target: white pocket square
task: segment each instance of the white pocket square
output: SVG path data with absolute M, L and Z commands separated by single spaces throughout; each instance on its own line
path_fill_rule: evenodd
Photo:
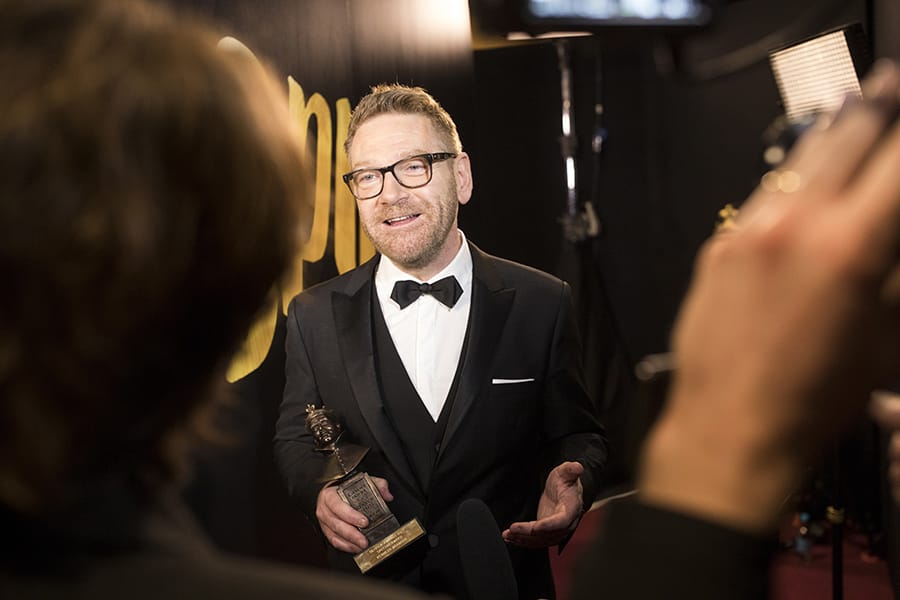
M 492 380 L 492 384 L 512 384 L 532 382 L 536 380 L 534 378 L 512 379 L 493 378 Z

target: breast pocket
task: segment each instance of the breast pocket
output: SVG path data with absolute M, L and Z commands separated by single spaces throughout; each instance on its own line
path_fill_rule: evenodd
M 540 413 L 540 383 L 532 378 L 511 378 L 493 378 L 489 393 L 489 401 L 484 407 L 483 419 L 490 425 L 486 435 L 493 435 L 505 445 L 517 446 L 521 443 L 534 443 L 537 432 L 537 424 Z

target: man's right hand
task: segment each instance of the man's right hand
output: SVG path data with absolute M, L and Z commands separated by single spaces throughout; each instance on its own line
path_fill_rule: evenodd
M 335 549 L 356 555 L 368 546 L 368 541 L 359 528 L 368 526 L 368 520 L 363 514 L 353 508 L 338 496 L 336 487 L 328 486 L 321 490 L 317 498 L 316 514 L 321 530 L 328 541 Z M 371 477 L 383 499 L 388 502 L 393 501 L 393 496 L 385 479 L 377 477 Z

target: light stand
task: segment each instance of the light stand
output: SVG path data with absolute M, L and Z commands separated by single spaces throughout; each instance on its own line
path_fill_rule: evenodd
M 581 242 L 597 236 L 600 228 L 598 219 L 591 203 L 585 201 L 584 206 L 579 207 L 578 198 L 576 153 L 577 141 L 573 130 L 572 71 L 568 43 L 564 40 L 555 42 L 559 64 L 561 97 L 561 127 L 560 146 L 565 167 L 566 183 L 566 210 L 560 218 L 565 238 L 572 243 Z

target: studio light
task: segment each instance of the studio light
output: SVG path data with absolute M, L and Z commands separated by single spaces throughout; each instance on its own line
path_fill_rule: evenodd
M 769 52 L 769 60 L 781 97 L 787 118 L 790 122 L 802 122 L 817 114 L 836 110 L 848 95 L 861 97 L 860 78 L 871 65 L 871 54 L 861 25 L 854 24 Z
M 768 169 L 775 169 L 780 165 L 795 142 L 815 121 L 818 116 L 836 111 L 847 96 L 862 97 L 860 79 L 870 67 L 872 62 L 868 40 L 860 24 L 854 23 L 768 52 L 770 65 L 780 96 L 784 111 L 770 126 L 763 135 L 764 146 L 763 161 Z

